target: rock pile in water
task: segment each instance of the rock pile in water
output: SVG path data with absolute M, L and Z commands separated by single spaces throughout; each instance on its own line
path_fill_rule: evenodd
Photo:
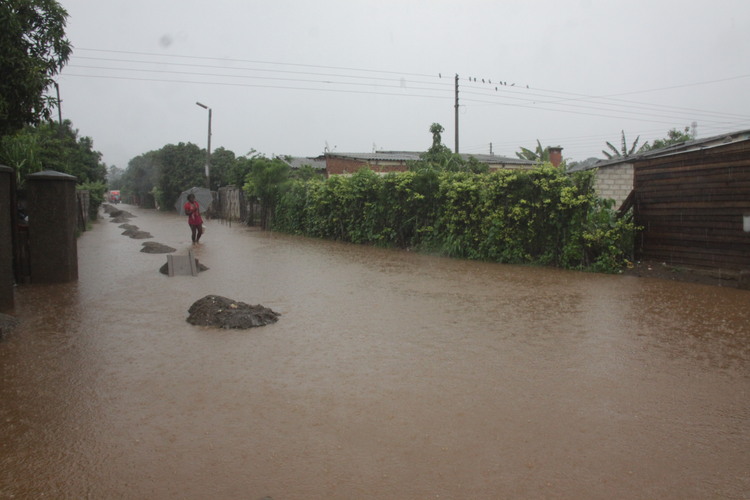
M 166 245 L 160 243 L 154 242 L 143 242 L 141 252 L 154 254 L 167 253 L 171 253 L 176 251 L 176 249 Z
M 228 329 L 245 329 L 269 324 L 277 322 L 280 315 L 272 310 L 261 305 L 250 305 L 224 297 L 215 295 L 208 295 L 197 301 L 189 308 L 187 322 L 199 326 L 210 326 Z

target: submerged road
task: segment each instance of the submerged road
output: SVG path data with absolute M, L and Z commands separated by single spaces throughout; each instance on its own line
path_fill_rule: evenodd
M 260 232 L 238 224 L 231 227 L 212 220 L 196 255 L 209 269 L 194 277 L 159 274 L 166 255 L 141 253 L 142 242 L 120 234 L 123 230 L 105 216 L 78 240 L 79 282 L 61 285 L 25 285 L 17 288 L 15 314 L 22 323 L 0 343 L 0 498 L 364 499 L 489 498 L 623 499 L 749 498 L 750 486 L 750 291 L 640 278 L 472 262 Z M 186 323 L 189 305 L 210 293 L 265 306 L 281 314 L 278 323 L 249 330 L 215 330 Z M 186 218 L 121 205 L 136 216 L 129 222 L 184 255 L 191 246 Z

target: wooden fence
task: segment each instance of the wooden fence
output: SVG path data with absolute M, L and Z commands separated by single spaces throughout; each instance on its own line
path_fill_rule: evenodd
M 243 192 L 240 188 L 233 186 L 220 187 L 214 199 L 215 208 L 212 212 L 212 217 L 224 220 L 230 224 L 234 221 L 243 223 L 251 226 L 256 225 L 257 221 L 258 206 L 256 202 L 247 199 Z
M 85 232 L 87 229 L 87 224 L 90 218 L 89 214 L 90 200 L 90 192 L 87 190 L 76 190 L 77 206 L 77 227 L 80 232 Z
M 747 227 L 750 216 L 750 140 L 639 161 L 634 165 L 635 222 L 644 228 L 636 245 L 637 256 L 643 260 L 653 260 L 670 264 L 732 271 L 750 270 L 750 232 Z

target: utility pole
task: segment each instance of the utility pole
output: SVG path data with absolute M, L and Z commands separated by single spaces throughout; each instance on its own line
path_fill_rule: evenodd
M 60 126 L 62 126 L 62 118 L 61 105 L 60 92 L 59 85 L 57 82 L 53 82 L 56 89 L 58 113 L 59 121 Z
M 210 169 L 211 147 L 211 129 L 212 113 L 212 109 L 206 105 L 200 102 L 196 102 L 196 105 L 200 106 L 208 111 L 208 129 L 207 148 L 207 152 L 205 170 L 207 188 L 211 191 L 210 180 Z
M 58 114 L 59 122 L 58 133 L 61 138 L 63 136 L 62 123 L 62 117 L 61 104 L 59 84 L 57 82 L 53 82 L 56 89 L 57 100 Z
M 459 152 L 459 90 L 459 77 L 457 73 L 455 76 L 455 153 L 458 154 Z

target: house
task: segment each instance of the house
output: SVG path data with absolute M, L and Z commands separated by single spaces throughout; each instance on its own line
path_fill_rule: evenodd
M 326 170 L 327 175 L 350 175 L 363 168 L 368 168 L 377 173 L 385 174 L 391 172 L 402 172 L 408 170 L 409 163 L 421 160 L 422 152 L 390 151 L 378 151 L 371 153 L 337 153 L 329 152 L 325 154 Z M 537 165 L 531 161 L 494 155 L 472 154 L 474 155 L 460 154 L 466 161 L 471 157 L 482 163 L 487 164 L 490 170 L 507 169 L 531 169 Z
M 624 158 L 587 163 L 573 167 L 570 171 L 596 169 L 595 187 L 600 197 L 613 199 L 621 210 L 632 206 L 636 225 L 642 227 L 636 242 L 636 258 L 704 270 L 724 278 L 739 279 L 741 287 L 750 287 L 750 276 L 750 129 L 737 132 L 684 142 Z
M 601 160 L 589 159 L 568 169 L 569 172 L 596 169 L 595 180 L 595 188 L 599 197 L 614 200 L 616 207 L 622 207 L 634 187 L 634 165 L 639 162 L 708 148 L 719 145 L 737 141 L 746 141 L 750 136 L 750 130 L 738 132 L 683 142 L 663 148 L 648 151 L 635 155 L 623 158 L 616 158 L 609 160 Z
M 327 152 L 325 156 L 327 176 L 334 175 L 350 175 L 364 168 L 368 168 L 377 173 L 384 174 L 391 172 L 400 172 L 407 171 L 409 162 L 419 161 L 421 153 L 417 152 L 403 152 L 379 151 L 371 153 L 339 153 Z
M 642 227 L 636 242 L 636 253 L 639 259 L 662 262 L 672 265 L 706 269 L 723 278 L 738 279 L 743 288 L 750 287 L 750 130 L 716 138 L 694 141 L 642 155 L 633 160 L 633 210 L 636 224 Z
M 324 155 L 320 155 L 316 157 L 301 157 L 281 156 L 277 156 L 277 158 L 285 162 L 293 170 L 298 170 L 307 165 L 317 172 L 325 172 L 326 168 L 326 160 Z

